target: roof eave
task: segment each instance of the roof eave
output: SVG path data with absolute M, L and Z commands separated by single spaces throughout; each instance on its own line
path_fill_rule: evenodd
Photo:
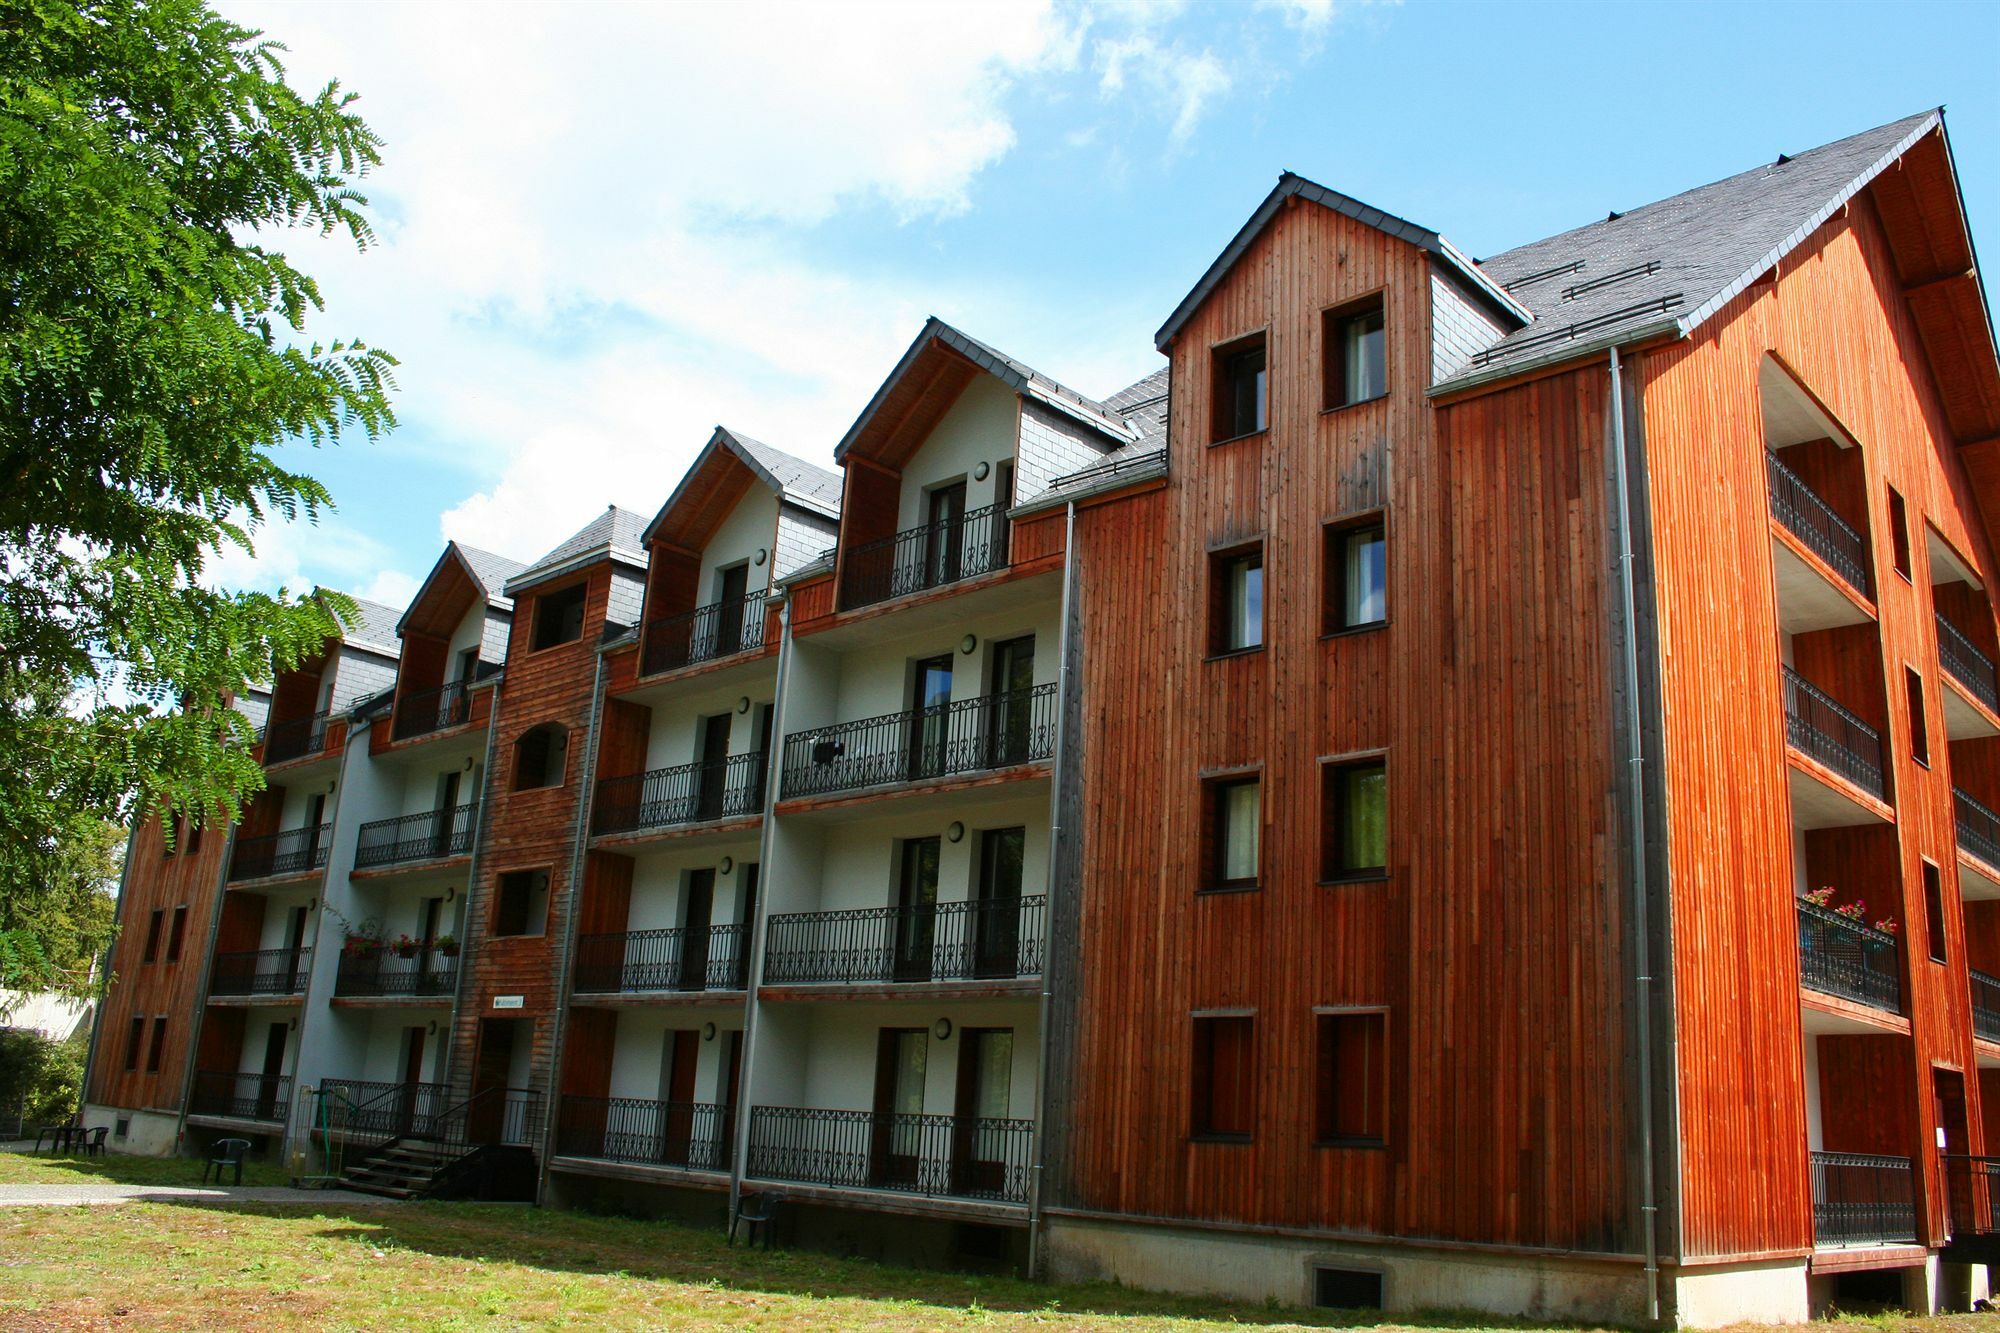
M 1606 353 L 1613 347 L 1633 346 L 1658 340 L 1663 333 L 1677 339 L 1686 336 L 1677 319 L 1669 317 L 1560 345 L 1535 356 L 1466 374 L 1430 386 L 1426 391 L 1428 397 L 1439 398 L 1529 375 L 1572 361 L 1582 361 Z

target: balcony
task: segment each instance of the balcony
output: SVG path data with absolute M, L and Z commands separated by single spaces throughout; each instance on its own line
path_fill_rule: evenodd
M 363 824 L 359 829 L 355 866 L 358 871 L 469 855 L 477 805 L 470 803 L 446 809 Z
M 791 734 L 784 743 L 781 795 L 788 800 L 893 784 L 920 783 L 1048 759 L 1053 752 L 1057 706 L 1056 686 L 1051 684 Z
M 194 1076 L 188 1110 L 193 1115 L 282 1124 L 287 1118 L 290 1110 L 291 1076 L 270 1076 L 254 1073 L 199 1071 Z
M 1916 1237 L 1915 1176 L 1910 1158 L 1818 1151 L 1810 1153 L 1813 1194 L 1815 1247 L 1823 1248 L 1915 1243 Z
M 1965 1246 L 1982 1241 L 1989 1247 L 1993 1238 L 2000 1235 L 2000 1157 L 1943 1154 L 1940 1159 L 1945 1179 L 1946 1204 L 1951 1246 Z M 1989 1264 L 1994 1257 L 1990 1247 L 1983 1252 L 1964 1257 Z M 1948 1247 L 1944 1257 L 1948 1263 L 1956 1258 Z
M 574 989 L 580 993 L 690 992 L 742 990 L 747 980 L 746 927 L 728 923 L 693 932 L 681 928 L 585 935 L 578 939 Z
M 991 506 L 967 512 L 953 520 L 919 526 L 878 540 L 857 544 L 846 551 L 842 581 L 844 610 L 859 608 L 982 575 L 1005 567 L 1008 562 L 1008 522 L 1003 507 Z
M 311 948 L 299 948 L 217 953 L 214 957 L 209 990 L 211 996 L 236 997 L 288 997 L 302 995 L 306 988 L 312 953 Z
M 464 724 L 470 720 L 470 704 L 465 681 L 455 681 L 436 688 L 407 694 L 396 703 L 392 732 L 393 740 L 403 740 L 433 733 Z
M 434 1133 L 440 1115 L 451 1106 L 449 1085 L 424 1082 L 394 1083 L 329 1077 L 322 1081 L 320 1105 L 328 1129 L 371 1137 L 429 1137 Z
M 331 713 L 323 711 L 307 717 L 271 724 L 265 729 L 263 763 L 269 765 L 302 758 L 324 752 Z
M 1858 596 L 1867 597 L 1868 587 L 1865 538 L 1777 457 L 1777 453 L 1766 451 L 1772 516 L 1840 577 Z
M 560 1098 L 554 1152 L 559 1156 L 719 1173 L 730 1170 L 735 1122 L 733 1108 L 705 1103 L 675 1103 L 636 1099 L 566 1095 Z
M 1799 936 L 1801 981 L 1808 989 L 1893 1013 L 1901 1013 L 1899 946 L 1895 937 L 1801 898 L 1796 901 Z
M 230 882 L 294 876 L 323 869 L 327 863 L 331 830 L 331 823 L 284 831 L 276 834 L 238 840 L 234 846 L 229 874 Z
M 765 780 L 765 757 L 761 752 L 734 756 L 718 763 L 700 762 L 653 770 L 640 775 L 600 779 L 593 809 L 592 832 L 597 835 L 650 831 L 716 820 L 745 818 L 762 813 Z
M 765 641 L 767 593 L 760 591 L 744 597 L 697 607 L 693 611 L 654 618 L 645 626 L 641 674 L 652 675 L 761 649 Z
M 385 950 L 367 956 L 343 951 L 336 976 L 335 996 L 346 998 L 403 998 L 451 997 L 455 992 L 458 964 L 457 958 L 422 952 L 411 958 L 403 958 Z
M 1034 1126 L 1031 1120 L 761 1107 L 753 1108 L 745 1176 L 763 1180 L 1018 1204 L 1027 1202 Z
M 1788 744 L 1877 799 L 1886 799 L 1881 741 L 1878 732 L 1787 665 L 1783 669 Z
M 1977 1038 L 2000 1043 L 2000 979 L 1976 970 L 1969 970 L 1969 980 L 1974 1033 Z
M 1042 894 L 1013 900 L 967 901 L 918 906 L 772 915 L 768 923 L 764 984 L 863 983 L 883 984 L 970 980 L 1007 980 L 1039 976 L 1043 969 L 1047 898 Z

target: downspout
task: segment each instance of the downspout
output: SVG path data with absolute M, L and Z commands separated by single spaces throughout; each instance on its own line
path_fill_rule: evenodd
M 1640 1151 L 1639 1191 L 1644 1237 L 1647 1320 L 1656 1323 L 1661 1318 L 1653 1105 L 1652 1034 L 1653 986 L 1646 849 L 1645 775 L 1631 504 L 1621 363 L 1617 346 L 1611 347 L 1609 365 L 1613 459 L 1617 498 L 1621 613 L 1625 627 L 1623 661 L 1629 747 L 1628 768 L 1630 884 L 1635 954 L 1636 1044 Z
M 1075 500 L 1067 502 L 1065 521 L 1065 569 L 1060 612 L 1057 704 L 1052 764 L 1047 895 L 1050 903 L 1044 917 L 1049 943 L 1044 949 L 1041 985 L 1038 1000 L 1039 1053 L 1036 1095 L 1037 1107 L 1031 1152 L 1028 1274 L 1033 1280 L 1041 1271 L 1043 1177 L 1045 1172 L 1046 1126 L 1050 1112 L 1052 977 L 1054 970 L 1055 898 L 1063 837 L 1062 806 L 1070 690 L 1071 620 L 1077 561 L 1074 550 Z

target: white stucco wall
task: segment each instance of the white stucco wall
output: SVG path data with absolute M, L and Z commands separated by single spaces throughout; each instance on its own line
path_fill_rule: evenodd
M 978 699 L 991 691 L 993 645 L 1030 634 L 1035 638 L 1034 682 L 1039 686 L 1057 680 L 1060 608 L 1054 598 L 1048 602 L 960 618 L 945 626 L 869 641 L 843 653 L 826 652 L 824 661 L 811 664 L 814 672 L 831 672 L 832 716 L 822 719 L 801 718 L 806 709 L 789 709 L 785 722 L 788 732 L 829 722 L 858 720 L 899 712 L 910 707 L 914 662 L 947 654 L 953 659 L 952 700 Z M 972 655 L 961 652 L 962 638 L 969 632 L 979 640 Z M 793 668 L 794 688 L 805 686 L 803 663 Z
M 693 848 L 677 848 L 671 843 L 650 848 L 634 858 L 633 882 L 626 929 L 632 931 L 676 928 L 685 925 L 681 893 L 690 871 L 707 868 L 716 870 L 711 917 L 711 925 L 735 924 L 741 917 L 741 896 L 748 864 L 756 863 L 760 844 L 754 832 L 744 837 L 723 842 L 705 842 Z M 729 874 L 720 873 L 719 864 L 726 855 L 733 862 Z
M 993 465 L 982 482 L 971 475 L 979 461 L 995 465 L 1015 458 L 1019 428 L 1019 400 L 1013 391 L 988 374 L 977 375 L 904 467 L 897 530 L 906 530 L 926 521 L 925 494 L 930 489 L 962 479 L 967 483 L 967 511 L 993 505 L 999 469 Z
M 845 910 L 891 906 L 896 902 L 902 840 L 934 836 L 940 838 L 939 902 L 968 902 L 975 893 L 980 836 L 983 830 L 1021 826 L 1026 829 L 1022 896 L 1046 892 L 1048 856 L 1048 800 L 1045 792 L 1024 796 L 832 824 L 825 832 L 821 857 L 820 893 L 808 904 L 789 894 L 784 911 Z M 947 826 L 956 821 L 965 824 L 964 837 L 955 844 L 946 837 Z
M 930 1000 L 884 1004 L 794 1005 L 807 1013 L 782 1025 L 776 1041 L 766 1042 L 760 1031 L 759 1064 L 781 1061 L 792 1068 L 800 1101 L 765 1100 L 758 1104 L 803 1106 L 818 1109 L 865 1111 L 873 1109 L 879 1031 L 883 1028 L 928 1028 L 924 1112 L 946 1116 L 955 1112 L 957 1068 L 964 1028 L 1005 1028 L 1015 1033 L 1008 1113 L 1023 1120 L 1035 1117 L 1039 1033 L 1036 1004 L 1025 1000 L 965 1003 Z M 933 1028 L 940 1017 L 952 1020 L 951 1037 L 940 1040 Z M 778 1005 L 765 1005 L 763 1014 L 769 1016 Z
M 771 570 L 770 549 L 776 539 L 778 512 L 777 498 L 760 482 L 755 482 L 717 529 L 703 551 L 696 596 L 698 606 L 715 602 L 718 594 L 717 570 L 740 562 L 747 565 L 747 590 L 753 593 L 767 588 Z M 759 549 L 767 553 L 761 566 L 754 558 Z
M 711 1021 L 717 1026 L 715 1038 L 698 1041 L 694 1101 L 719 1104 L 724 1100 L 722 1084 L 725 1074 L 729 1033 L 742 1031 L 743 1019 L 741 1007 L 721 1006 L 621 1010 L 617 1020 L 609 1096 L 663 1101 L 668 1090 L 661 1081 L 667 1070 L 667 1033 L 679 1029 L 699 1032 Z
M 773 703 L 775 695 L 775 674 L 769 677 L 759 676 L 754 684 L 739 679 L 718 686 L 678 693 L 653 705 L 648 736 L 646 770 L 690 764 L 698 760 L 702 718 L 712 715 L 730 714 L 729 752 L 732 756 L 753 753 L 757 747 L 759 707 Z M 737 711 L 745 696 L 752 702 L 748 711 Z

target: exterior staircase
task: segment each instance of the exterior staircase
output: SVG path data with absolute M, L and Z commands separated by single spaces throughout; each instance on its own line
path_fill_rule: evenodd
M 446 1090 L 440 1085 L 381 1085 L 330 1081 L 320 1090 L 312 1124 L 325 1141 L 349 1144 L 345 1159 L 335 1169 L 341 1187 L 392 1199 L 471 1198 L 493 1201 L 534 1200 L 537 1180 L 534 1149 L 541 1125 L 540 1094 L 526 1089 L 490 1088 L 454 1105 L 438 1109 Z
M 359 1161 L 346 1166 L 340 1174 L 346 1189 L 404 1200 L 430 1195 L 441 1176 L 469 1155 L 464 1148 L 413 1138 L 398 1138 L 369 1152 Z

